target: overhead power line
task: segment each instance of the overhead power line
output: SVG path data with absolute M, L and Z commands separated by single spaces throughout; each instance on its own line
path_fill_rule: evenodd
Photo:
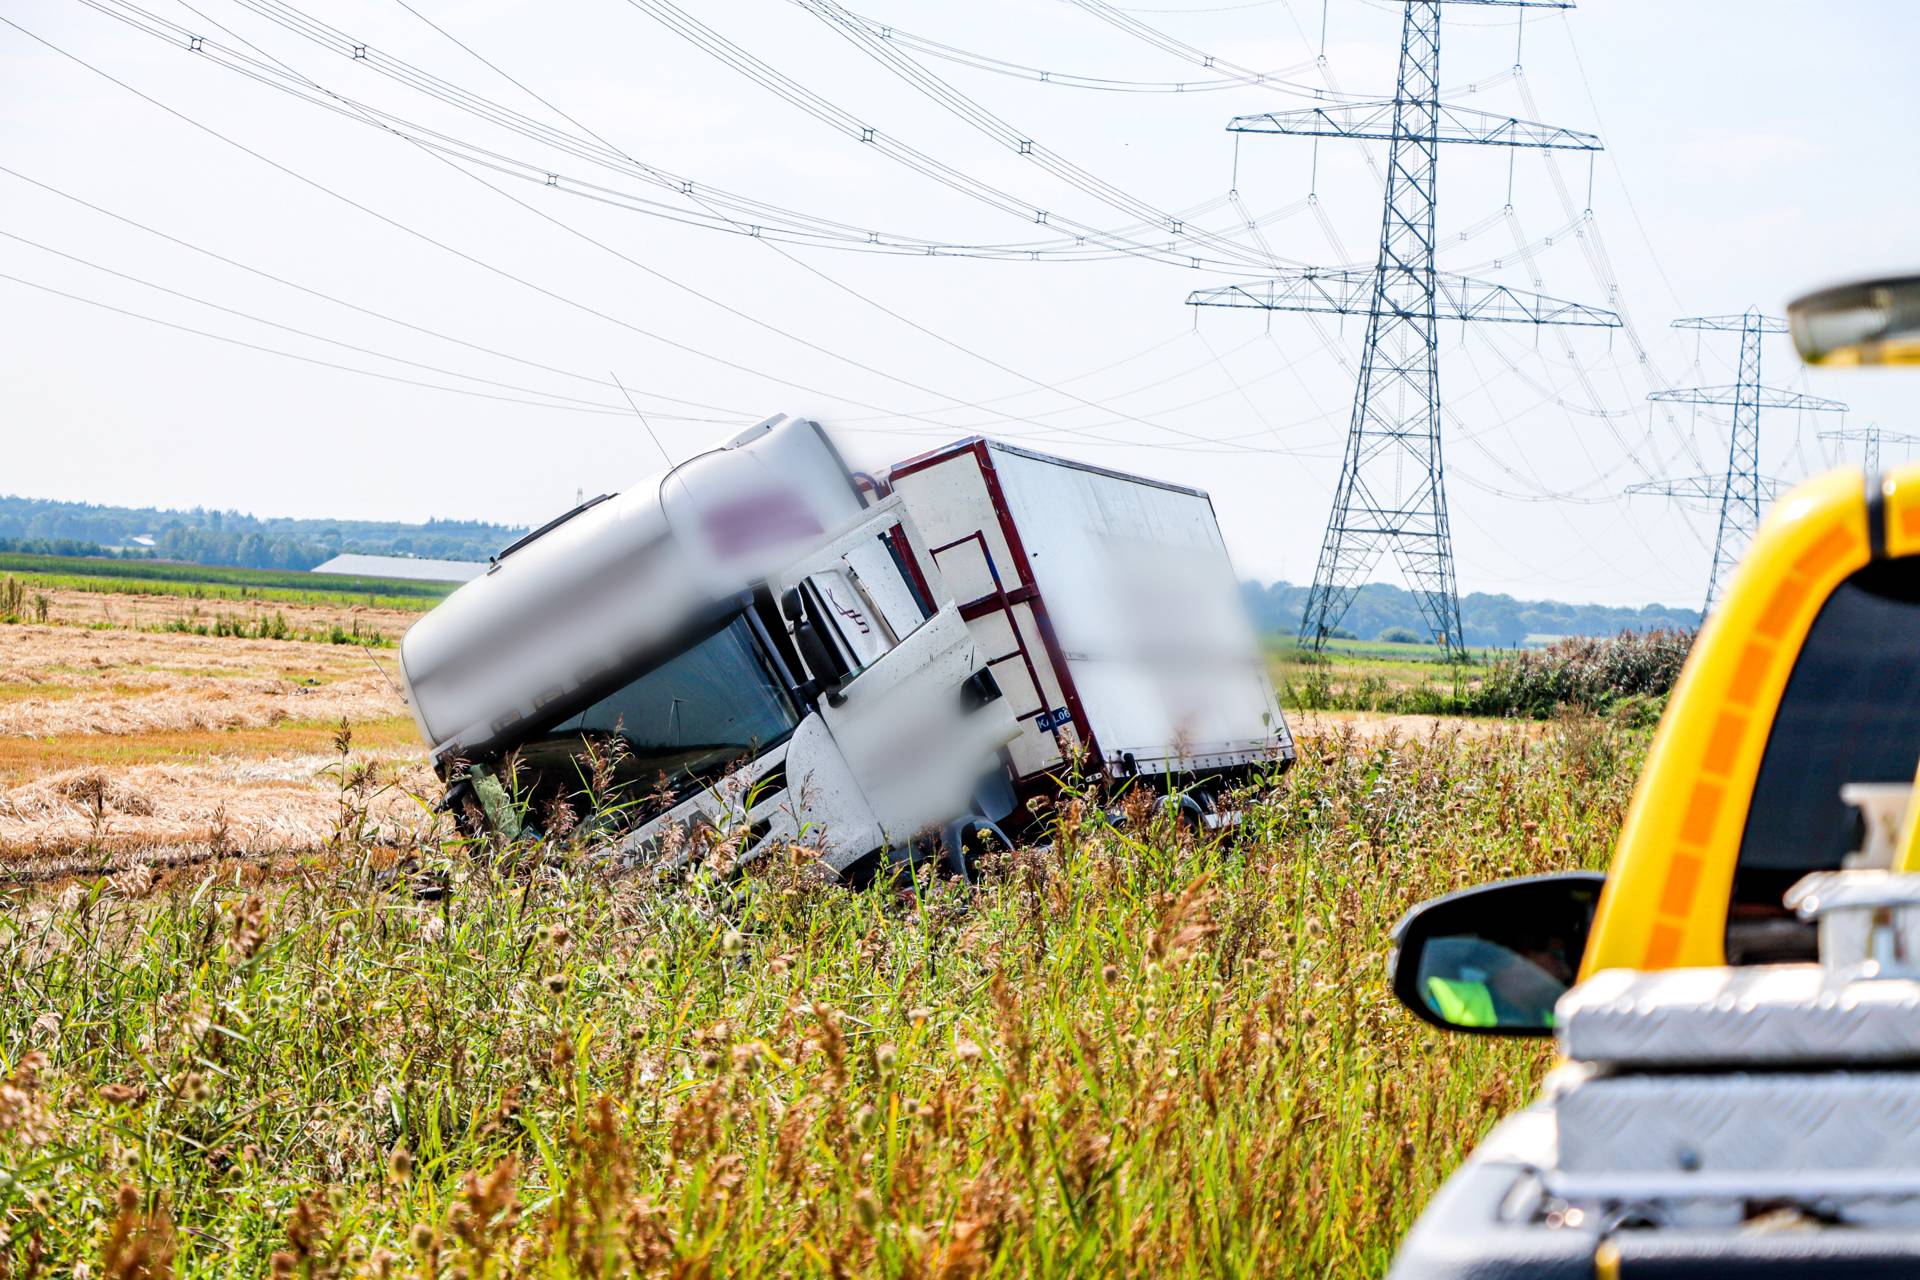
M 1758 528 L 1763 508 L 1776 493 L 1775 483 L 1759 471 L 1761 409 L 1775 408 L 1844 413 L 1846 404 L 1761 385 L 1761 340 L 1763 335 L 1787 332 L 1786 322 L 1751 306 L 1744 314 L 1685 318 L 1674 322 L 1676 328 L 1740 333 L 1739 381 L 1733 386 L 1666 389 L 1652 394 L 1649 399 L 1695 404 L 1732 406 L 1734 416 L 1727 467 L 1722 477 L 1702 476 L 1632 486 L 1629 493 L 1647 493 L 1717 504 L 1719 513 L 1712 569 L 1702 614 L 1704 619 Z
M 1405 0 L 1396 87 L 1392 98 L 1238 117 L 1228 127 L 1241 132 L 1384 140 L 1391 144 L 1377 262 L 1370 271 L 1292 271 L 1260 290 L 1239 286 L 1195 291 L 1189 303 L 1323 314 L 1365 313 L 1368 318 L 1342 472 L 1301 627 L 1301 640 L 1322 648 L 1381 557 L 1391 552 L 1408 579 L 1434 639 L 1451 657 L 1464 651 L 1442 456 L 1438 324 L 1444 319 L 1619 327 L 1613 312 L 1435 271 L 1437 176 L 1441 143 L 1461 143 L 1535 149 L 1597 149 L 1600 141 L 1588 134 L 1451 106 L 1440 100 L 1441 0 Z M 1516 4 L 1558 7 L 1563 0 L 1450 0 L 1455 4 Z M 1111 8 L 1099 0 L 1072 0 L 1094 12 Z
M 468 388 L 450 386 L 344 364 L 263 345 L 183 324 L 88 297 L 9 273 L 0 273 L 0 279 L 127 317 L 257 352 L 316 366 L 426 389 L 546 409 L 580 413 L 624 416 L 630 411 L 622 407 L 558 403 L 548 400 L 530 400 Z M 713 421 L 709 419 L 677 419 L 685 421 Z
M 924 55 L 980 70 L 1048 85 L 1108 92 L 1155 94 L 1199 93 L 1250 87 L 1266 87 L 1290 93 L 1314 96 L 1318 92 L 1287 80 L 1287 76 L 1313 68 L 1313 60 L 1249 76 L 1239 74 L 1182 81 L 1156 81 L 1092 76 L 1046 69 L 1004 60 L 927 38 L 878 21 L 866 15 L 843 11 L 872 35 Z
M 783 73 L 666 0 L 626 0 L 631 5 L 715 58 L 850 140 L 874 147 L 878 152 L 939 183 L 1008 214 L 1042 225 L 1061 228 L 1088 242 L 1131 250 L 1138 256 L 1191 266 L 1195 257 L 1176 248 L 1177 238 L 1205 235 L 1177 217 L 1157 209 L 1038 149 L 1030 138 L 1014 137 L 1009 142 L 1017 154 L 1033 156 L 1048 171 L 1132 216 L 1155 220 L 1172 239 L 1157 244 L 1113 233 L 999 189 L 898 140 Z M 1247 266 L 1262 260 L 1234 245 L 1223 252 Z
M 929 424 L 943 434 L 957 428 L 913 410 L 884 406 L 805 384 L 688 345 L 530 280 L 422 232 L 302 174 L 141 91 L 0 14 L 0 21 L 62 56 L 108 80 L 138 98 L 313 189 L 327 195 L 391 227 L 487 271 L 558 302 L 688 354 L 798 390 L 868 409 L 881 416 Z M 1133 417 L 1120 412 L 1121 416 L 1210 450 L 1221 448 L 1248 450 L 1248 446 Z M 1103 437 L 1080 428 L 1057 426 L 1045 428 L 1109 446 L 1174 447 L 1178 446 Z M 964 407 L 984 408 L 916 386 L 920 390 Z M 901 434 L 918 434 L 914 429 L 898 425 L 892 429 Z
M 1110 403 L 1093 400 L 1067 389 L 1058 381 L 1051 382 L 1034 377 L 956 341 L 946 335 L 903 314 L 765 240 L 766 246 L 791 264 L 889 318 L 993 368 L 1032 384 L 1034 388 L 1075 402 L 1079 406 L 1113 415 L 1110 421 L 1090 425 L 1101 426 L 1132 422 L 1166 433 L 1209 444 L 1222 443 L 1218 439 L 1181 431 L 1114 408 Z M 398 0 L 402 7 L 561 118 L 616 154 L 624 154 L 611 141 L 558 107 L 426 18 L 404 0 Z M 1105 444 L 1125 443 L 1111 438 L 1092 435 L 1086 425 L 1052 427 L 1053 432 Z M 1066 409 L 1028 416 L 1026 422 L 1074 410 Z M 1246 447 L 1233 442 L 1231 447 Z
M 1088 171 L 994 113 L 918 63 L 911 56 L 865 29 L 857 19 L 833 0 L 793 0 L 818 17 L 887 70 L 986 137 L 1071 186 L 1125 214 L 1162 225 L 1175 234 L 1184 233 L 1223 256 L 1246 255 L 1249 261 L 1275 261 L 1265 254 L 1248 254 L 1242 245 L 1200 229 L 1185 228 L 1183 221 Z M 669 4 L 669 0 L 629 0 L 633 3 Z
M 0 171 L 46 192 L 202 256 L 282 286 L 360 314 L 495 358 L 604 387 L 620 389 L 618 382 L 548 364 L 489 347 L 358 304 L 264 270 L 135 220 L 1 164 Z M 724 418 L 684 419 L 691 421 L 738 421 L 751 411 L 680 399 L 657 392 L 642 392 L 652 398 L 729 416 Z
M 1156 222 L 1104 230 L 1091 244 L 1086 236 L 999 243 L 940 240 L 882 231 L 771 204 L 684 177 L 610 147 L 600 139 L 569 134 L 381 52 L 279 0 L 235 0 L 245 9 L 347 60 L 485 122 L 594 165 L 641 180 L 671 197 L 664 200 L 617 188 L 436 129 L 340 93 L 325 91 L 279 62 L 254 59 L 128 0 L 79 0 L 83 4 L 172 45 L 336 113 L 408 138 L 423 148 L 566 194 L 723 234 L 854 252 L 1035 261 L 1079 261 L 1108 259 L 1148 252 L 1184 268 L 1197 263 L 1231 271 L 1238 264 L 1189 253 L 1186 238 L 1139 240 L 1160 229 Z M 1183 221 L 1200 217 L 1225 203 L 1217 196 L 1177 215 Z

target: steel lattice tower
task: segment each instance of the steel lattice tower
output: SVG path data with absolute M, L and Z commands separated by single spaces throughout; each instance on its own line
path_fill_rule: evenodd
M 1857 428 L 1845 427 L 1821 432 L 1819 438 L 1843 442 L 1857 442 L 1862 445 L 1863 467 L 1869 476 L 1878 475 L 1881 469 L 1881 450 L 1884 443 L 1910 447 L 1920 443 L 1920 437 L 1905 433 L 1884 432 L 1876 422 Z
M 1189 296 L 1189 304 L 1367 315 L 1367 328 L 1341 474 L 1300 632 L 1302 641 L 1321 648 L 1383 553 L 1391 550 L 1415 594 L 1434 640 L 1455 656 L 1464 649 L 1442 464 L 1438 329 L 1441 320 L 1484 320 L 1619 327 L 1615 314 L 1435 270 L 1436 188 L 1440 143 L 1464 143 L 1597 152 L 1601 143 L 1592 135 L 1443 104 L 1438 97 L 1442 3 L 1571 9 L 1571 0 L 1406 0 L 1396 90 L 1392 99 L 1235 118 L 1230 131 L 1378 140 L 1390 143 L 1378 260 L 1373 271 L 1300 271 L 1261 285 L 1200 290 Z
M 1738 380 L 1734 385 L 1665 390 L 1652 393 L 1649 400 L 1732 407 L 1733 417 L 1727 469 L 1723 478 L 1696 476 L 1629 486 L 1628 493 L 1649 493 L 1718 505 L 1719 517 L 1710 579 L 1702 614 L 1704 618 L 1758 528 L 1763 507 L 1777 492 L 1776 482 L 1760 474 L 1759 462 L 1761 409 L 1766 408 L 1845 412 L 1846 404 L 1762 385 L 1761 378 L 1761 343 L 1762 335 L 1787 332 L 1787 323 L 1752 306 L 1743 314 L 1679 319 L 1674 328 L 1737 332 L 1741 335 Z

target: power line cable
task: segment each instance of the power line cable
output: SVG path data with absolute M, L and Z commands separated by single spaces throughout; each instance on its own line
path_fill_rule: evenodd
M 117 314 L 254 351 L 317 366 L 422 388 L 551 410 L 602 415 L 625 416 L 626 411 L 616 406 L 592 407 L 528 400 L 467 388 L 446 386 L 388 373 L 343 364 L 259 344 L 168 320 L 66 291 L 16 275 L 0 273 L 1 279 Z
M 1077 189 L 1118 210 L 1145 221 L 1160 221 L 1177 234 L 1185 228 L 1179 219 L 1090 172 L 1008 122 L 921 65 L 908 54 L 872 34 L 834 0 L 792 0 L 829 25 L 857 48 L 916 90 L 987 137 Z M 1239 251 L 1241 246 L 1202 230 L 1190 233 L 1219 253 Z M 669 0 L 629 0 L 631 4 L 671 6 Z
M 469 173 L 467 175 L 487 188 L 518 205 L 529 212 L 560 229 L 567 232 L 637 268 L 668 283 L 691 293 L 702 300 L 719 307 L 740 318 L 779 335 L 801 343 L 821 353 L 854 365 L 868 372 L 872 372 L 938 397 L 939 393 L 918 384 L 910 382 L 846 357 L 764 322 L 749 314 L 711 297 L 655 270 L 615 248 L 540 210 L 536 209 L 508 193 L 500 190 L 476 175 Z M 1080 400 L 1088 407 L 1098 409 L 1161 432 L 1171 434 L 1211 446 L 1220 443 L 1216 438 L 1185 431 L 1181 429 L 1150 421 L 1100 403 L 1082 398 L 1070 392 L 1062 391 L 1057 388 L 1049 388 L 1061 395 Z M 1003 371 L 1024 378 L 1043 387 L 1047 385 L 1003 364 L 962 346 L 857 292 L 850 289 L 848 291 L 861 300 L 886 312 L 889 316 L 972 356 L 986 362 Z M 943 397 L 945 399 L 966 407 L 980 409 L 984 412 L 990 412 L 977 405 L 956 397 Z M 1085 428 L 1058 427 L 1054 429 L 1076 435 L 1086 435 Z M 1114 440 L 1108 437 L 1090 437 L 1105 443 L 1128 443 Z M 834 283 L 829 279 L 807 264 L 801 263 L 804 268 Z M 604 145 L 612 147 L 595 133 L 594 137 Z M 568 117 L 571 123 L 584 129 L 585 127 Z M 291 67 L 286 67 L 289 73 L 296 74 Z M 315 88 L 321 88 L 324 93 L 324 88 L 316 84 Z M 1243 445 L 1239 448 L 1249 448 Z M 273 57 L 269 54 L 264 56 Z
M 413 360 L 313 332 L 231 307 L 118 270 L 79 255 L 70 253 L 0 228 L 0 236 L 62 259 L 168 295 L 230 315 L 311 340 L 418 369 L 529 395 L 545 397 L 557 402 L 601 410 L 618 410 L 617 406 L 503 382 Z
M 942 184 L 1007 213 L 1044 225 L 1061 226 L 1085 239 L 1134 250 L 1137 255 L 1192 266 L 1193 256 L 1179 252 L 1171 240 L 1160 246 L 1121 237 L 1081 221 L 1058 214 L 1033 201 L 1004 192 L 903 143 L 828 100 L 695 19 L 668 0 L 626 0 L 634 7 L 721 62 L 849 139 L 874 147 L 881 153 Z M 1178 236 L 1187 230 L 1184 223 L 1140 201 L 1131 216 L 1165 217 L 1169 233 Z M 1101 183 L 1088 174 L 1086 186 L 1096 191 Z M 1115 200 L 1132 199 L 1115 188 Z M 1242 254 L 1245 264 L 1254 265 L 1258 260 Z M 1276 264 L 1260 263 L 1269 269 Z
M 1050 70 L 997 58 L 921 36 L 851 11 L 843 11 L 876 38 L 887 40 L 922 54 L 975 69 L 1047 85 L 1108 92 L 1156 94 L 1188 94 L 1260 86 L 1298 95 L 1304 91 L 1285 78 L 1313 67 L 1312 61 L 1260 73 L 1251 78 L 1239 75 L 1183 81 L 1156 81 L 1092 76 Z
M 454 336 L 347 300 L 240 261 L 114 211 L 0 163 L 0 172 L 113 220 L 236 269 L 352 311 L 421 334 L 500 359 L 604 387 L 618 387 L 616 382 L 530 359 Z M 711 421 L 732 421 L 751 416 L 750 411 L 677 398 L 652 391 L 642 393 L 651 398 L 727 415 L 728 419 L 707 419 Z
M 1114 408 L 1109 402 L 1088 399 L 1055 384 L 1034 377 L 962 344 L 882 303 L 774 245 L 767 245 L 780 256 L 825 283 L 912 329 L 997 370 L 1033 384 L 1035 388 L 1077 402 L 1079 406 L 1115 415 L 1117 420 L 1131 421 L 1158 430 L 1190 435 Z M 404 0 L 397 0 L 404 8 L 502 76 L 542 105 L 614 152 L 623 154 L 612 142 L 499 68 L 422 16 Z M 1062 427 L 1057 429 L 1078 435 L 1083 429 Z M 1193 437 L 1209 443 L 1216 442 L 1212 437 Z M 1063 411 L 1038 416 L 1056 416 Z
M 796 390 L 883 413 L 925 421 L 935 421 L 913 412 L 888 408 L 805 384 L 699 349 L 543 286 L 411 227 L 298 172 L 137 89 L 100 68 L 40 36 L 2 14 L 0 21 L 50 50 L 80 65 L 155 107 L 309 187 L 346 204 L 392 228 L 548 298 L 672 348 L 744 374 L 774 382 Z

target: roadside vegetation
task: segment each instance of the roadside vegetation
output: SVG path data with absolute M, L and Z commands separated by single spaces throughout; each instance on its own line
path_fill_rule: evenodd
M 458 842 L 429 825 L 371 818 L 394 785 L 341 735 L 334 830 L 309 850 L 265 863 L 214 862 L 15 888 L 0 915 L 0 1272 L 91 1275 L 778 1276 L 1378 1275 L 1417 1209 L 1489 1124 L 1530 1094 L 1549 1054 L 1537 1043 L 1438 1037 L 1396 1007 L 1383 979 L 1390 924 L 1417 899 L 1505 875 L 1602 864 L 1621 817 L 1646 736 L 1609 719 L 1565 714 L 1544 731 L 1478 727 L 1421 737 L 1307 736 L 1298 766 L 1252 791 L 1238 831 L 1195 837 L 1150 803 L 1109 821 L 1097 797 L 1073 794 L 1047 812 L 1043 844 L 989 859 L 979 887 L 925 877 L 857 893 L 822 884 L 802 847 L 729 878 L 733 842 L 714 834 L 692 879 L 670 887 L 615 872 L 590 847 Z
M 1626 631 L 1610 638 L 1560 640 L 1539 649 L 1476 652 L 1465 663 L 1441 663 L 1436 650 L 1377 643 L 1331 649 L 1323 655 L 1288 645 L 1275 653 L 1274 664 L 1283 706 L 1311 711 L 1337 710 L 1544 720 L 1568 710 L 1610 715 L 1644 727 L 1656 722 L 1692 645 L 1692 631 Z

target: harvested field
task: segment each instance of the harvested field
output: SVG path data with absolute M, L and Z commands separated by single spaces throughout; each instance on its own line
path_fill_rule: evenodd
M 197 599 L 179 594 L 152 594 L 53 588 L 37 592 L 47 601 L 45 621 L 75 625 L 154 630 L 173 626 L 185 629 L 214 628 L 222 619 L 257 630 L 263 620 L 271 620 L 277 613 L 295 633 L 325 633 L 335 626 L 373 638 L 396 641 L 420 615 L 419 611 L 332 602 Z
M 376 821 L 396 821 L 419 813 L 404 791 L 430 787 L 413 724 L 396 689 L 398 662 L 391 648 L 370 653 L 354 646 L 61 626 L 0 627 L 0 861 L 137 856 L 216 846 L 239 852 L 309 849 L 323 845 L 339 823 L 341 780 L 336 740 L 343 724 L 351 731 L 354 763 L 373 771 L 366 789 Z

